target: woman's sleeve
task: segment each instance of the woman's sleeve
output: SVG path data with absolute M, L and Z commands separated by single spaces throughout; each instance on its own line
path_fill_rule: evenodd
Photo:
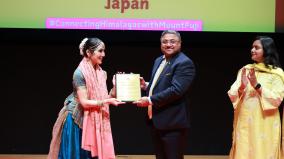
M 273 81 L 270 88 L 267 86 L 263 84 L 261 87 L 261 94 L 259 94 L 261 103 L 263 110 L 279 109 L 278 108 L 283 100 L 284 94 L 284 84 L 280 76 L 276 75 L 272 75 L 274 76 Z
M 76 69 L 73 75 L 73 84 L 77 91 L 79 88 L 84 88 L 84 89 L 86 88 L 86 84 L 85 79 L 82 73 L 79 69 Z

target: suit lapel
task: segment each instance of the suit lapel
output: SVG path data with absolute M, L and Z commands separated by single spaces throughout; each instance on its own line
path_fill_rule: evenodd
M 171 72 L 168 70 L 172 67 L 171 66 L 176 60 L 181 53 L 182 52 L 178 53 L 170 59 L 164 68 L 156 82 L 154 87 L 157 86 L 157 85 L 160 81 L 162 76 L 163 77 L 167 72 Z M 152 85 L 153 79 L 157 70 L 163 59 L 163 57 L 162 55 L 159 59 L 158 58 L 154 64 L 152 73 L 150 83 L 150 85 Z
M 167 63 L 160 75 L 158 79 L 157 80 L 156 85 L 160 82 L 161 78 L 167 73 L 171 71 L 169 70 L 171 67 L 171 66 L 175 61 L 180 54 L 179 52 L 178 54 L 177 54 L 170 59 Z M 160 62 L 161 64 L 162 59 Z
M 163 59 L 161 56 L 156 62 L 153 67 L 153 69 L 151 77 L 151 81 L 152 81 L 157 70 Z
M 164 76 L 167 71 L 168 73 L 169 68 L 170 70 L 170 64 L 172 63 L 168 62 L 167 62 L 165 66 L 157 80 L 156 85 L 159 83 L 160 79 Z

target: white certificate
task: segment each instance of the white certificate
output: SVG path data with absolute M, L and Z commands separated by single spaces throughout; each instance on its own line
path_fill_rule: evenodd
M 137 100 L 141 98 L 140 78 L 140 74 L 116 74 L 116 98 L 119 100 L 126 102 L 132 102 Z

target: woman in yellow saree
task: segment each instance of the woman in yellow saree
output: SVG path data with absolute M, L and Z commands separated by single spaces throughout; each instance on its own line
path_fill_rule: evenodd
M 238 73 L 236 81 L 233 84 L 228 92 L 228 94 L 233 105 L 234 111 L 233 136 L 232 146 L 229 157 L 231 159 L 280 159 L 281 127 L 281 122 L 278 108 L 280 105 L 284 96 L 284 74 L 281 68 L 277 51 L 273 39 L 265 36 L 258 36 L 253 43 L 251 51 L 251 58 L 254 62 L 253 64 L 249 64 L 241 68 Z

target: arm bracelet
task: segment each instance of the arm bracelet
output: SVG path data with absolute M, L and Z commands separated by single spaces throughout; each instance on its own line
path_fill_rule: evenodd
M 104 104 L 103 100 L 98 100 L 97 103 L 98 106 L 103 106 Z

